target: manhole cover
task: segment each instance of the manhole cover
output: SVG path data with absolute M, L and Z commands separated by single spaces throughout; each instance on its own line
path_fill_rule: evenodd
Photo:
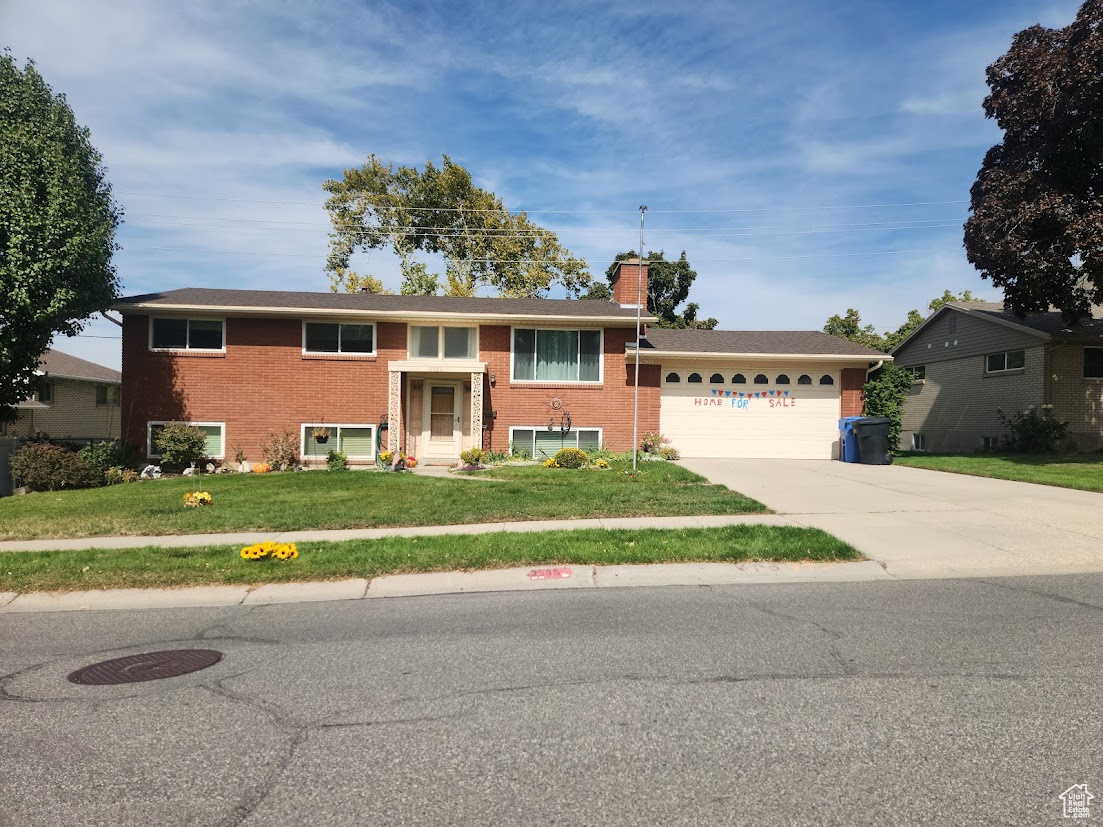
M 212 666 L 221 659 L 223 653 L 213 650 L 200 650 L 186 649 L 154 652 L 117 658 L 93 664 L 77 670 L 67 677 L 70 682 L 88 685 L 107 685 L 132 683 L 179 676 Z

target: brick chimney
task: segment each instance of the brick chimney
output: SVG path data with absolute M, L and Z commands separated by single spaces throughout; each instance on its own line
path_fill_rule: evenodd
M 618 262 L 612 276 L 612 286 L 613 300 L 621 306 L 634 308 L 637 304 L 638 298 L 642 311 L 646 313 L 648 283 L 648 263 L 640 263 L 640 259 L 634 258 Z

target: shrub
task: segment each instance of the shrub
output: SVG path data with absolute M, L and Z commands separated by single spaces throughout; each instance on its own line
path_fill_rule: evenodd
M 119 466 L 111 466 L 104 471 L 104 480 L 106 485 L 111 485 L 134 482 L 140 479 L 139 473 L 133 469 Z
M 644 434 L 641 439 L 641 449 L 644 453 L 657 454 L 661 447 L 670 443 L 669 438 L 665 437 L 661 434 L 656 432 L 649 432 Z
M 676 460 L 680 458 L 680 453 L 677 449 L 670 446 L 663 446 L 658 449 L 657 454 L 659 457 L 665 460 Z
M 281 434 L 270 432 L 261 446 L 261 451 L 269 470 L 281 471 L 294 469 L 300 465 L 297 436 L 289 431 L 285 431 Z M 254 466 L 254 472 L 259 471 L 259 466 Z
M 542 464 L 543 468 L 554 468 L 559 467 L 554 458 L 546 458 Z
M 345 453 L 330 449 L 327 454 L 327 468 L 331 471 L 346 471 L 348 468 L 348 461 Z
M 131 445 L 115 440 L 89 444 L 80 449 L 79 453 L 81 457 L 105 472 L 112 467 L 136 469 L 141 461 L 140 453 L 137 448 Z
M 610 464 L 607 460 L 602 458 L 594 461 L 593 467 L 604 470 L 610 468 Z
M 164 426 L 154 439 L 154 447 L 160 455 L 162 464 L 177 467 L 186 467 L 201 460 L 205 456 L 206 435 L 201 429 L 181 423 L 171 423 Z
M 911 373 L 892 362 L 886 362 L 863 387 L 864 415 L 868 417 L 885 417 L 891 420 L 889 435 L 889 452 L 897 452 L 906 395 L 912 384 L 913 378 Z
M 1032 405 L 1024 412 L 1015 413 L 1009 418 L 1004 415 L 1002 409 L 997 413 L 1007 432 L 1006 442 L 1009 450 L 1026 453 L 1054 453 L 1068 436 L 1069 422 L 1056 419 L 1052 412 L 1052 404 L 1043 404 L 1040 409 Z
M 467 466 L 477 466 L 483 463 L 486 458 L 486 452 L 476 447 L 465 450 L 460 453 L 460 458 L 463 464 Z
M 98 467 L 73 451 L 48 443 L 33 443 L 24 447 L 11 458 L 11 470 L 14 477 L 34 492 L 96 487 L 104 484 L 104 474 Z
M 557 467 L 568 468 L 581 468 L 586 466 L 589 462 L 589 457 L 585 451 L 577 448 L 561 448 L 555 455 L 553 459 Z

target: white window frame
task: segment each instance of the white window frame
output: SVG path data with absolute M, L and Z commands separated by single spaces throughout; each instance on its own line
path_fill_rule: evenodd
M 186 352 L 209 353 L 225 353 L 227 337 L 227 318 L 221 317 L 194 315 L 186 316 L 150 316 L 148 330 L 148 343 L 150 352 L 159 352 L 182 353 Z M 222 327 L 222 347 L 218 349 L 204 348 L 194 348 L 187 345 L 183 347 L 159 348 L 153 345 L 154 322 L 160 320 L 171 320 L 178 321 L 182 319 L 189 323 L 192 321 L 218 321 Z M 190 341 L 190 326 L 187 337 Z
M 904 369 L 910 376 L 913 384 L 925 382 L 926 377 L 925 372 L 926 364 L 921 365 L 905 366 Z M 916 371 L 921 369 L 923 372 L 923 376 L 917 376 Z
M 221 441 L 220 452 L 216 455 L 208 455 L 209 459 L 224 459 L 226 442 L 226 422 L 180 421 L 179 420 L 167 421 L 156 420 L 147 422 L 147 447 L 146 456 L 151 459 L 160 459 L 161 455 L 154 452 L 152 444 L 152 427 L 157 426 L 163 426 L 173 424 L 181 424 L 192 426 L 220 427 Z
M 510 426 L 509 431 L 509 445 L 514 447 L 515 443 L 514 434 L 516 430 L 531 430 L 535 432 L 547 431 L 547 426 L 545 424 L 540 426 L 524 425 L 514 426 Z M 604 431 L 602 427 L 580 426 L 572 426 L 570 433 L 574 433 L 576 441 L 574 448 L 578 446 L 578 441 L 577 432 L 581 430 L 594 431 L 598 432 L 598 441 L 599 449 L 604 443 Z M 535 447 L 535 443 L 533 449 L 528 453 L 536 460 Z M 557 425 L 550 433 L 554 433 L 559 429 Z M 564 447 L 573 447 L 566 444 Z
M 510 327 L 510 383 L 526 385 L 604 385 L 604 358 L 605 354 L 604 337 L 605 329 L 589 327 L 538 327 L 527 325 L 518 325 Z M 541 330 L 559 332 L 568 331 L 592 331 L 596 329 L 599 334 L 599 374 L 597 380 L 551 380 L 541 379 L 523 380 L 515 378 L 515 333 L 518 329 L 539 331 Z M 579 364 L 581 364 L 581 337 L 579 347 Z
M 921 451 L 925 452 L 927 450 L 926 443 L 926 435 L 922 433 L 912 433 L 912 451 Z
M 301 326 L 301 355 L 319 356 L 370 357 L 377 357 L 378 345 L 378 327 L 374 321 L 343 319 L 303 319 Z M 338 324 L 338 351 L 315 351 L 307 349 L 306 327 L 308 323 L 315 324 Z M 372 330 L 372 348 L 371 352 L 355 351 L 346 352 L 341 349 L 341 339 L 340 325 L 347 325 L 370 326 Z
M 984 371 L 987 374 L 994 374 L 1005 373 L 1024 370 L 1026 362 L 1026 353 L 1025 349 L 1020 348 L 1009 351 L 998 351 L 985 354 Z M 1023 353 L 1023 366 L 1017 367 L 1007 367 L 1007 356 L 1012 353 Z M 989 358 L 997 355 L 1004 355 L 1005 368 L 993 370 L 989 368 Z
M 312 436 L 307 436 L 307 429 L 320 428 L 324 427 L 330 429 L 335 439 L 332 450 L 340 450 L 340 428 L 371 429 L 371 443 L 372 447 L 370 455 L 345 455 L 350 460 L 363 460 L 374 461 L 376 457 L 376 446 L 378 438 L 378 425 L 374 423 L 364 423 L 360 424 L 352 423 L 300 423 L 300 458 L 303 463 L 310 462 L 326 462 L 326 457 L 308 457 L 306 449 L 308 440 L 313 440 Z
M 451 362 L 478 360 L 480 351 L 480 325 L 434 324 L 430 323 L 418 324 L 410 321 L 407 325 L 407 356 L 408 360 Z M 444 357 L 444 331 L 446 329 L 465 329 L 474 332 L 474 355 L 461 357 Z M 423 357 L 414 353 L 412 348 L 413 328 L 418 327 L 425 328 L 436 327 L 438 331 L 437 338 L 437 344 L 438 356 L 434 359 L 430 357 Z

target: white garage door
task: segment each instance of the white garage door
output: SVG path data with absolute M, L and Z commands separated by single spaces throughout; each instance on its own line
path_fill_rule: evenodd
M 807 368 L 803 369 L 751 368 L 742 367 L 678 368 L 663 366 L 660 430 L 685 457 L 831 459 L 838 457 L 838 421 L 841 409 L 839 371 Z

